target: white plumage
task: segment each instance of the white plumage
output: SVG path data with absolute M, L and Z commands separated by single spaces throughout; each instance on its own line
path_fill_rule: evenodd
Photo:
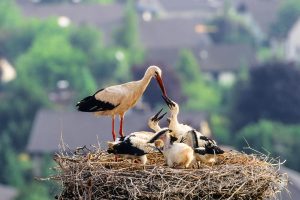
M 202 161 L 215 162 L 216 160 L 216 154 L 223 154 L 224 152 L 223 150 L 218 147 L 215 141 L 203 135 L 198 131 L 196 131 L 193 127 L 178 122 L 179 106 L 178 104 L 167 97 L 164 97 L 164 99 L 170 109 L 169 128 L 170 129 L 175 133 L 176 137 L 181 138 L 180 140 L 184 140 L 182 141 L 187 144 L 194 149 L 195 153 L 195 157 L 197 161 Z
M 157 139 L 163 136 L 164 147 L 163 148 L 163 154 L 166 162 L 169 167 L 173 167 L 186 168 L 191 164 L 194 159 L 194 151 L 191 147 L 184 143 L 173 143 L 178 139 L 170 129 L 163 129 L 161 132 L 157 133 L 155 137 L 154 136 L 150 142 L 154 142 Z
M 150 80 L 155 77 L 162 91 L 163 96 L 167 96 L 166 93 L 161 76 L 162 72 L 160 68 L 156 66 L 150 66 L 146 71 L 142 79 L 137 81 L 133 81 L 119 85 L 112 86 L 102 89 L 98 90 L 94 95 L 86 97 L 76 104 L 78 111 L 88 112 L 92 112 L 98 115 L 106 115 L 112 117 L 112 131 L 113 139 L 116 140 L 116 135 L 114 129 L 114 121 L 115 115 L 120 115 L 120 126 L 119 133 L 122 138 L 123 136 L 123 118 L 127 110 L 128 110 L 134 106 L 140 98 L 149 84 Z
M 179 106 L 178 104 L 167 97 L 163 97 L 170 110 L 169 125 L 169 129 L 173 131 L 178 139 L 180 140 L 184 139 L 185 140 L 184 142 L 190 146 L 192 147 L 193 145 L 193 140 L 190 135 L 191 134 L 186 134 L 190 131 L 195 129 L 194 128 L 188 125 L 178 122 Z M 199 131 L 198 134 L 199 136 L 203 136 Z M 200 140 L 199 143 L 201 142 Z

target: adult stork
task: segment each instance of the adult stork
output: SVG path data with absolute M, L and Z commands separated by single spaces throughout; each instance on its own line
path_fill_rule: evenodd
M 97 116 L 112 116 L 112 131 L 113 139 L 116 140 L 116 136 L 114 128 L 115 115 L 119 115 L 120 119 L 119 135 L 124 138 L 123 131 L 123 119 L 126 112 L 128 110 L 134 106 L 140 98 L 149 84 L 152 77 L 155 77 L 162 91 L 164 97 L 168 97 L 167 96 L 162 79 L 162 72 L 160 68 L 156 66 L 150 66 L 146 71 L 142 79 L 126 83 L 120 85 L 116 85 L 101 89 L 91 96 L 86 97 L 79 102 L 78 102 L 76 106 L 79 111 L 86 112 L 93 112 Z

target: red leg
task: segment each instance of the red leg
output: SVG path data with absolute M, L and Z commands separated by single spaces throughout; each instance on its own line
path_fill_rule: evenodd
M 120 124 L 119 135 L 122 137 L 124 137 L 123 132 L 123 121 L 124 115 L 120 115 Z
M 113 140 L 116 141 L 116 135 L 114 129 L 114 121 L 115 117 L 113 114 L 112 119 L 112 132 Z M 118 161 L 117 158 L 118 158 L 116 154 L 115 159 L 116 163 Z
M 113 114 L 112 119 L 112 134 L 114 142 L 116 139 L 116 135 L 114 129 L 114 121 L 115 117 Z

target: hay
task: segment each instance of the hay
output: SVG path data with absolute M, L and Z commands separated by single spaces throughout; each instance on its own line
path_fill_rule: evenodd
M 189 169 L 173 169 L 165 166 L 163 156 L 158 153 L 148 155 L 148 162 L 146 166 L 143 166 L 138 163 L 119 158 L 118 162 L 114 162 L 116 157 L 98 149 L 79 154 L 59 154 L 55 156 L 57 175 L 50 177 L 50 179 L 61 182 L 62 186 L 62 193 L 56 197 L 61 200 L 80 199 L 173 199 L 226 199 L 231 200 L 270 199 L 286 187 L 287 179 L 286 174 L 280 174 L 278 171 L 280 165 L 277 161 L 260 154 L 256 155 L 249 155 L 234 151 L 228 152 L 218 157 L 218 161 L 214 165 L 202 164 L 199 167 L 196 163 Z

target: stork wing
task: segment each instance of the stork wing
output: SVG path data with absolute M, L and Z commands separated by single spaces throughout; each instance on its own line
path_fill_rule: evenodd
M 88 112 L 94 112 L 112 110 L 118 106 L 120 105 L 122 99 L 124 98 L 125 94 L 124 90 L 122 90 L 122 86 L 117 87 L 119 86 L 113 86 L 103 89 L 98 90 L 94 95 L 86 97 L 79 102 L 78 102 L 76 106 L 79 111 Z

